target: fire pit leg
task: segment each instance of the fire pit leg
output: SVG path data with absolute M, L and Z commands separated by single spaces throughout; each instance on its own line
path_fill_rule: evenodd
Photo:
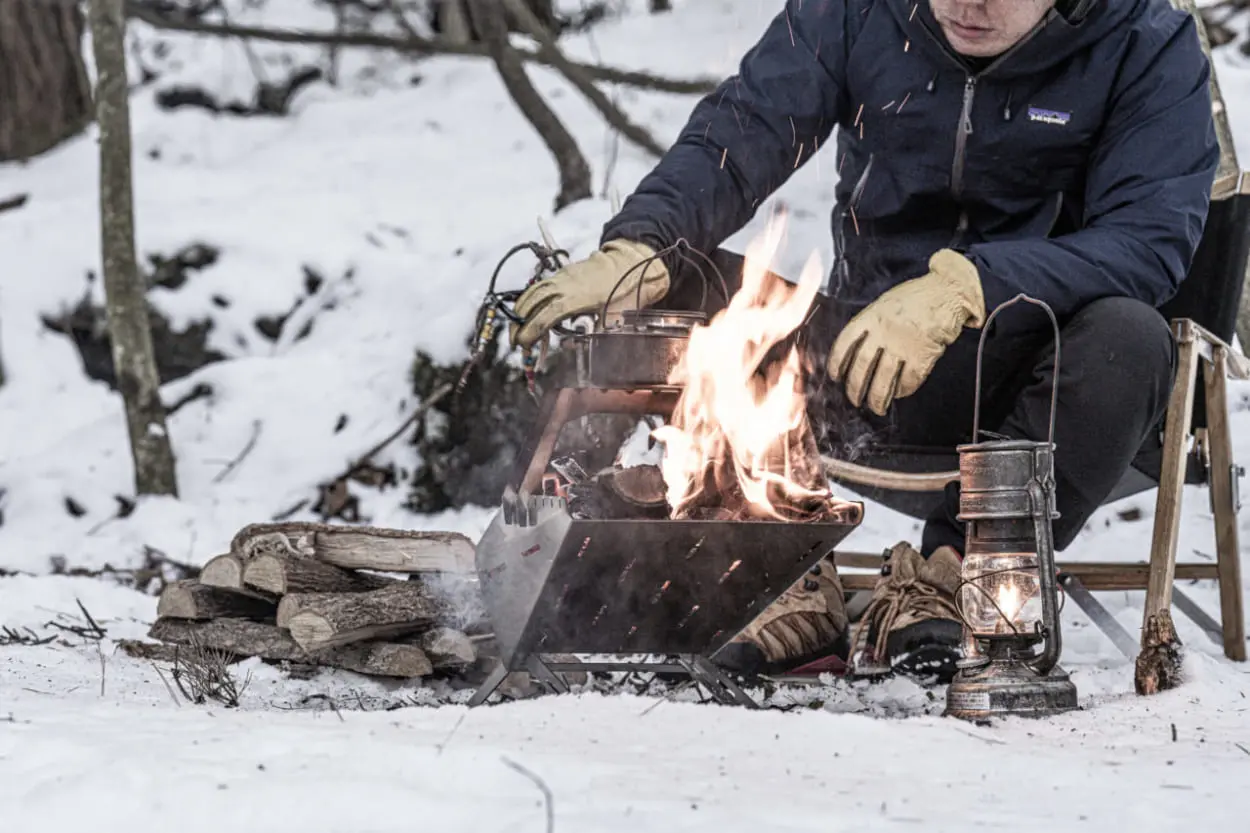
M 526 658 L 525 666 L 531 677 L 546 686 L 558 695 L 568 693 L 569 688 L 566 682 L 544 662 L 539 655 L 531 655 Z
M 470 708 L 476 707 L 485 703 L 509 674 L 509 670 L 503 662 L 498 662 L 494 668 L 478 688 L 468 702 Z
M 757 710 L 760 706 L 731 679 L 706 658 L 701 656 L 682 656 L 677 660 L 686 670 L 694 681 L 704 686 L 715 700 L 724 705 L 738 705 Z

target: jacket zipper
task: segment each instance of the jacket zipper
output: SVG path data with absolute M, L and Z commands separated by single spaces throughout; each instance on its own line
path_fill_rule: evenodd
M 1024 37 L 979 73 L 966 75 L 960 119 L 956 131 L 954 156 L 952 164 L 951 195 L 957 202 L 962 194 L 968 136 L 973 132 L 971 117 L 978 79 L 992 71 L 1046 28 L 1057 13 L 1052 10 Z M 967 70 L 966 66 L 922 20 L 921 27 L 948 58 L 963 70 Z M 958 245 L 967 229 L 969 222 L 966 210 L 961 209 L 951 247 Z
M 962 192 L 967 139 L 973 130 L 971 120 L 972 108 L 975 96 L 977 77 L 969 74 L 966 79 L 964 88 L 962 108 L 955 139 L 955 150 L 952 168 L 951 189 L 952 194 L 957 200 Z

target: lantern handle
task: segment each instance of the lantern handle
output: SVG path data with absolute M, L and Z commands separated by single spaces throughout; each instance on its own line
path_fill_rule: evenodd
M 980 442 L 980 413 L 982 385 L 982 366 L 984 346 L 991 322 L 1001 311 L 1022 301 L 1041 307 L 1050 318 L 1054 335 L 1054 354 L 1050 411 L 1049 415 L 1048 444 L 1053 447 L 1057 407 L 1060 355 L 1060 329 L 1055 314 L 1049 305 L 1042 301 L 1021 293 L 996 307 L 990 314 L 982 326 L 976 356 L 975 387 L 972 443 Z

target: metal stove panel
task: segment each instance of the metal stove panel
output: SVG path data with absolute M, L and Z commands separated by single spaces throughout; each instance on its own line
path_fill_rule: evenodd
M 501 510 L 478 546 L 478 566 L 483 594 L 499 638 L 503 661 L 510 667 L 522 667 L 526 656 L 535 653 L 649 653 L 711 656 L 750 623 L 757 615 L 839 543 L 859 524 L 859 504 L 849 505 L 845 520 L 807 524 L 761 521 L 694 521 L 663 519 L 573 520 L 560 499 L 542 498 L 546 506 L 535 525 L 523 526 L 508 522 Z

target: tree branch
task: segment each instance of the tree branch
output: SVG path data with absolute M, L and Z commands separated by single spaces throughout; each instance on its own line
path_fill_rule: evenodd
M 547 104 L 527 76 L 521 59 L 510 43 L 503 8 L 494 0 L 469 0 L 469 11 L 476 29 L 487 46 L 504 85 L 518 107 L 546 144 L 557 164 L 560 178 L 560 190 L 555 201 L 555 211 L 592 195 L 590 169 L 574 138 Z
M 125 0 L 126 15 L 159 29 L 230 38 L 243 38 L 290 44 L 321 45 L 385 49 L 411 54 L 489 57 L 487 45 L 480 43 L 454 44 L 445 40 L 408 36 L 403 38 L 372 33 L 336 33 L 208 23 L 158 12 L 137 0 Z M 697 78 L 688 80 L 669 79 L 648 73 L 569 62 L 593 80 L 676 94 L 703 94 L 715 89 L 718 80 Z M 556 57 L 545 50 L 534 51 L 513 48 L 513 52 L 523 62 L 530 62 L 549 67 L 555 67 Z
M 663 156 L 665 149 L 644 127 L 635 124 L 601 91 L 594 84 L 589 76 L 565 57 L 541 22 L 525 4 L 522 0 L 503 0 L 505 6 L 511 11 L 523 30 L 539 43 L 541 53 L 550 56 L 553 66 L 563 74 L 590 102 L 603 116 L 609 125 L 636 144 L 658 157 Z

